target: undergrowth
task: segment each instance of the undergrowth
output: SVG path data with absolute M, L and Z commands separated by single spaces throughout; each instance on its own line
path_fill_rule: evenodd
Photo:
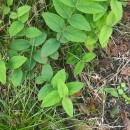
M 21 130 L 36 129 L 34 130 L 43 129 L 71 129 L 68 127 L 74 127 L 71 123 L 67 126 L 65 125 L 69 119 L 75 119 L 75 117 L 79 117 L 83 114 L 75 110 L 77 102 L 76 103 L 74 94 L 79 91 L 84 87 L 84 83 L 81 82 L 79 78 L 82 72 L 86 67 L 93 71 L 94 66 L 98 64 L 94 50 L 100 48 L 104 49 L 107 45 L 116 24 L 120 22 L 123 12 L 123 7 L 127 3 L 123 1 L 113 0 L 55 0 L 50 1 L 40 0 L 28 0 L 26 1 L 22 0 L 18 1 L 14 0 L 8 0 L 0 2 L 0 14 L 2 18 L 0 21 L 0 80 L 1 84 L 0 89 L 1 89 L 0 110 L 0 130 L 11 130 L 16 129 Z

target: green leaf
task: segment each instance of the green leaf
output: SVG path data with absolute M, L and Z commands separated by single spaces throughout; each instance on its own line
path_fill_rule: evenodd
M 126 83 L 121 83 L 121 86 L 125 92 L 127 90 Z
M 81 0 L 76 4 L 76 8 L 80 11 L 88 14 L 92 14 L 105 12 L 105 8 L 97 2 L 89 2 L 85 0 Z
M 33 69 L 35 67 L 36 63 L 36 61 L 32 59 L 27 59 L 25 63 L 24 63 L 22 67 L 25 71 L 29 71 Z
M 96 54 L 94 53 L 89 52 L 88 54 L 87 52 L 83 58 L 83 61 L 86 62 L 91 62 L 96 56 Z
M 124 91 L 122 89 L 118 89 L 118 94 L 120 95 L 124 94 Z
M 69 42 L 69 41 L 64 37 L 62 32 L 58 32 L 60 33 L 57 33 L 56 37 L 59 42 L 63 44 L 65 44 Z
M 109 39 L 110 35 L 111 37 L 112 31 L 112 27 L 110 26 L 104 25 L 106 26 L 103 26 L 100 33 L 99 38 L 100 43 L 103 48 L 106 47 L 107 44 L 106 43 Z
M 51 57 L 49 58 L 52 58 L 54 60 L 58 60 L 59 56 L 59 54 L 57 50 L 56 52 L 55 52 L 49 56 Z
M 80 74 L 83 70 L 85 66 L 85 63 L 81 61 L 79 61 L 76 65 L 75 69 L 74 70 L 74 75 L 76 75 Z
M 92 1 L 108 1 L 106 0 L 89 0 Z
M 67 6 L 61 2 L 59 1 L 61 0 L 53 0 L 53 2 L 55 9 L 60 16 L 64 18 L 69 18 L 73 12 L 73 9 L 72 8 Z
M 47 63 L 48 59 L 47 57 L 42 57 L 41 52 L 41 50 L 36 50 L 33 55 L 33 59 L 38 62 L 42 64 L 43 64 Z
M 89 33 L 87 40 L 85 44 L 86 48 L 90 51 L 93 51 L 94 47 L 95 49 L 95 44 L 98 40 L 98 38 L 96 34 L 94 33 Z
M 61 79 L 57 79 L 58 81 L 58 92 L 61 98 L 62 96 L 62 98 L 68 96 L 69 92 L 68 93 L 68 89 L 66 85 Z
M 23 39 L 17 39 L 13 41 L 12 41 L 10 45 L 10 48 L 13 50 L 20 51 L 24 50 L 23 51 L 29 48 L 30 46 L 29 42 L 27 40 Z
M 28 12 L 17 19 L 19 20 L 19 21 L 23 23 L 24 23 L 28 20 L 29 16 L 29 12 Z
M 3 84 L 7 83 L 6 82 L 6 68 L 5 64 L 1 59 L 0 61 L 0 82 Z
M 91 14 L 86 14 L 85 17 L 91 26 L 91 27 L 95 29 L 97 26 L 97 22 L 94 22 L 93 19 L 93 15 Z
M 110 92 L 115 91 L 115 88 L 107 88 L 103 89 L 108 93 L 112 93 Z
M 91 26 L 90 25 L 84 16 L 80 14 L 73 14 L 69 20 L 70 25 L 78 29 L 87 31 L 91 31 Z
M 15 12 L 11 12 L 9 17 L 12 19 L 16 19 L 17 17 L 17 13 Z
M 13 4 L 13 0 L 7 0 L 7 5 L 10 6 Z
M 104 13 L 99 13 L 93 14 L 93 18 L 94 22 L 95 22 L 101 18 L 106 12 L 102 12 Z
M 12 83 L 15 87 L 21 85 L 23 77 L 23 73 L 21 69 L 15 69 L 12 73 L 11 77 L 11 81 Z
M 110 4 L 111 6 L 112 11 L 119 22 L 119 20 L 121 20 L 123 13 L 122 5 L 121 2 L 120 2 L 116 0 L 111 0 Z
M 103 27 L 104 26 L 106 25 L 107 14 L 106 12 L 101 19 L 100 19 L 96 22 L 95 22 L 97 26 L 96 26 L 100 31 Z
M 45 57 L 52 55 L 53 53 L 57 51 L 60 46 L 60 42 L 55 39 L 56 38 L 52 38 L 48 40 L 47 40 L 43 46 L 41 52 L 42 56 Z
M 30 38 L 34 38 L 39 36 L 43 33 L 41 31 L 34 27 L 29 27 L 28 29 L 27 27 L 26 33 L 26 37 Z
M 41 84 L 45 82 L 44 78 L 42 76 L 38 76 L 37 78 L 36 76 L 36 84 Z
M 9 58 L 10 58 L 14 56 L 18 56 L 18 52 L 14 50 L 11 50 L 10 48 L 9 53 Z
M 75 64 L 79 61 L 75 56 L 71 56 L 67 59 L 66 63 L 71 65 Z
M 50 81 L 53 76 L 53 71 L 52 67 L 48 64 L 47 64 L 42 67 L 42 71 L 41 74 L 45 81 Z
M 61 2 L 71 7 L 75 7 L 78 0 L 60 0 Z
M 67 86 L 69 91 L 69 95 L 71 95 L 79 91 L 83 88 L 84 84 L 81 82 L 70 82 L 66 84 Z
M 12 23 L 9 29 L 9 31 L 10 37 L 15 36 L 17 34 L 24 28 L 24 24 L 18 21 L 16 21 Z
M 9 59 L 8 63 L 8 67 L 11 69 L 16 69 L 20 67 L 21 65 L 22 67 L 22 64 L 28 59 L 26 57 L 22 56 L 13 56 L 13 57 Z
M 38 94 L 38 99 L 40 100 L 44 100 L 45 97 L 54 90 L 51 84 L 45 84 L 40 90 Z
M 46 96 L 43 101 L 41 107 L 49 107 L 54 105 L 58 103 L 58 101 L 59 103 L 61 99 L 60 95 L 59 95 L 57 90 L 53 91 Z
M 112 91 L 110 94 L 115 97 L 119 97 L 118 93 L 116 91 Z
M 25 30 L 23 28 L 17 35 L 16 33 L 16 37 L 21 37 L 25 36 Z
M 1 8 L 3 12 L 4 15 L 7 15 L 10 11 L 10 7 L 9 7 L 4 4 L 2 4 Z
M 32 46 L 38 46 L 42 44 L 43 44 L 46 39 L 47 35 L 45 32 L 41 32 L 43 33 L 37 37 L 33 38 L 30 39 L 30 42 Z
M 107 88 L 103 89 L 108 93 L 110 93 L 112 96 L 117 97 L 118 97 L 118 94 L 114 88 Z
M 66 73 L 64 69 L 61 70 L 56 73 L 56 74 L 52 79 L 51 84 L 53 85 L 54 89 L 57 89 L 58 84 L 58 80 L 61 79 L 64 83 L 66 80 Z
M 73 117 L 73 105 L 72 101 L 68 98 L 63 98 L 62 101 L 62 105 L 66 113 L 71 117 Z
M 48 12 L 44 12 L 42 15 L 45 21 L 49 28 L 56 32 L 60 32 L 64 29 L 65 25 L 64 21 L 61 17 L 56 14 Z
M 114 26 L 118 21 L 113 12 L 111 11 L 108 15 L 106 20 L 106 24 L 109 26 Z
M 18 15 L 18 17 L 20 17 L 29 12 L 31 8 L 31 7 L 27 5 L 19 7 L 17 11 Z
M 31 80 L 35 77 L 35 73 L 33 71 L 29 71 L 27 75 L 27 77 L 30 81 Z
M 63 34 L 66 39 L 73 42 L 85 42 L 87 40 L 87 36 L 86 33 L 71 26 L 70 26 L 66 27 L 66 28 Z

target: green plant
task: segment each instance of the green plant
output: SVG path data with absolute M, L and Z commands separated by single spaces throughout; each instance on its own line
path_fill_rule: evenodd
M 46 23 L 50 29 L 54 31 L 56 36 L 57 40 L 64 44 L 69 42 L 74 43 L 82 43 L 81 45 L 85 47 L 90 51 L 94 51 L 93 50 L 96 46 L 96 44 L 99 40 L 102 47 L 106 47 L 107 44 L 110 36 L 111 36 L 113 28 L 112 27 L 118 22 L 119 22 L 122 16 L 122 3 L 117 0 L 92 0 L 88 1 L 84 0 L 75 0 L 71 1 L 65 0 L 52 0 L 56 13 L 47 12 L 43 12 L 43 14 L 42 15 Z M 74 72 L 75 75 L 80 74 L 85 66 L 85 62 L 89 62 L 97 56 L 93 53 L 86 54 L 82 55 L 82 50 L 81 50 L 79 55 L 78 56 L 73 54 L 74 53 L 69 53 L 70 55 L 67 61 L 72 64 L 76 64 L 76 66 Z
M 62 100 L 62 105 L 67 114 L 72 117 L 73 115 L 73 105 L 71 99 L 70 100 L 69 96 L 77 92 L 84 86 L 83 83 L 79 82 L 73 82 L 65 83 L 67 79 L 67 74 L 66 74 L 64 69 L 61 70 L 56 73 L 56 74 L 52 79 L 50 84 L 46 83 L 41 89 L 38 94 L 38 96 L 39 100 L 43 100 L 41 105 L 43 108 L 53 106 L 57 104 Z
M 116 88 L 107 87 L 103 90 L 108 93 L 109 93 L 113 96 L 117 98 L 117 97 L 121 96 L 123 99 L 124 97 L 124 99 L 127 105 L 128 104 L 130 103 L 130 97 L 127 96 L 125 92 L 127 90 L 126 85 L 127 84 L 123 83 L 122 84 L 115 89 Z
M 16 56 L 22 57 L 18 54 L 27 55 L 24 65 L 23 63 L 19 66 L 15 68 L 10 67 L 10 62 L 8 65 L 9 68 L 13 70 L 19 68 L 21 65 L 21 71 L 17 71 L 12 74 L 16 75 L 16 72 L 21 74 L 22 69 L 24 74 L 28 70 L 28 77 L 31 77 L 31 80 L 34 76 L 33 69 L 37 62 L 42 64 L 46 64 L 48 62 L 48 58 L 58 59 L 58 53 L 57 51 L 61 45 L 69 42 L 76 43 L 83 43 L 82 45 L 87 47 L 91 51 L 94 49 L 95 43 L 99 40 L 102 46 L 105 47 L 112 33 L 112 27 L 121 19 L 122 15 L 122 5 L 120 1 L 114 0 L 92 0 L 88 1 L 82 0 L 67 1 L 61 0 L 53 0 L 53 4 L 55 9 L 57 13 L 45 12 L 44 11 L 42 15 L 45 21 L 49 28 L 55 32 L 56 37 L 49 39 L 45 42 L 47 36 L 45 32 L 42 32 L 38 29 L 34 27 L 25 27 L 26 23 L 29 17 L 29 13 L 31 9 L 31 7 L 27 5 L 22 6 L 17 9 L 17 11 L 8 11 L 10 18 L 12 22 L 8 31 L 11 38 L 12 37 L 21 37 L 13 41 L 10 46 L 10 51 L 9 55 L 11 62 L 18 63 Z M 80 52 L 81 57 L 76 57 L 78 56 L 72 55 L 68 58 L 69 62 L 75 58 L 76 58 L 76 66 L 74 72 L 75 75 L 80 74 L 85 66 L 85 63 L 90 61 L 97 56 L 91 52 L 82 54 L 82 49 Z M 11 6 L 14 0 L 8 0 L 7 3 L 7 7 Z M 42 77 L 38 77 L 42 82 L 43 83 Z M 42 45 L 42 49 L 38 49 L 40 45 Z M 22 82 L 22 75 L 19 79 L 20 84 L 20 78 Z M 108 8 L 111 7 L 111 9 Z M 2 82 L 5 83 L 5 81 Z M 5 75 L 4 78 L 5 80 Z
M 12 0 L 8 0 L 2 4 L 3 16 L 9 15 L 9 20 L 10 26 L 6 33 L 8 33 L 10 37 L 9 52 L 9 58 L 5 60 L 2 59 L 3 55 L 1 56 L 0 61 L 0 83 L 5 84 L 7 80 L 11 81 L 12 85 L 16 87 L 21 85 L 26 79 L 29 80 L 29 84 L 32 79 L 35 79 L 37 84 L 41 84 L 51 82 L 51 84 L 46 84 L 43 88 L 50 92 L 50 86 L 54 89 L 52 94 L 49 95 L 53 96 L 57 95 L 57 104 L 63 97 L 62 104 L 68 115 L 72 116 L 73 110 L 72 104 L 68 96 L 70 94 L 70 90 L 65 82 L 67 80 L 61 78 L 62 76 L 65 77 L 65 71 L 61 77 L 53 76 L 53 72 L 54 68 L 51 66 L 50 61 L 58 59 L 59 55 L 58 49 L 63 45 L 67 46 L 68 50 L 67 51 L 61 48 L 61 51 L 67 52 L 67 64 L 76 64 L 74 71 L 75 76 L 81 73 L 86 65 L 86 63 L 91 62 L 96 56 L 93 50 L 98 47 L 98 40 L 103 48 L 105 48 L 112 33 L 114 25 L 119 22 L 122 16 L 122 3 L 117 0 L 88 0 L 90 1 L 82 0 L 52 0 L 53 3 L 49 3 L 52 5 L 49 9 L 56 13 L 49 12 L 48 10 L 43 12 L 42 15 L 44 21 L 48 27 L 44 26 L 35 26 L 32 22 L 32 24 L 28 23 L 31 21 L 30 18 L 31 6 L 27 5 L 23 5 L 17 8 L 12 9 L 11 7 L 14 1 Z M 83 87 L 82 83 L 75 83 L 75 82 L 70 85 L 76 85 L 75 89 L 81 88 L 75 91 L 79 91 Z M 48 101 L 50 100 L 45 98 L 51 98 L 47 96 L 43 99 L 42 97 L 43 103 L 46 108 L 44 101 L 47 101 L 48 106 L 55 105 Z M 71 111 L 67 110 L 65 102 L 71 105 Z M 9 69 L 10 78 L 7 79 L 8 76 L 6 74 Z M 71 47 L 68 47 L 68 43 L 70 43 Z M 48 31 L 44 31 L 45 28 Z M 63 70 L 56 73 L 62 72 Z M 88 50 L 89 52 L 85 52 Z

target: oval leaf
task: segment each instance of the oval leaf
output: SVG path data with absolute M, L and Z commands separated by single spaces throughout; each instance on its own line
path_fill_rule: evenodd
M 121 2 L 120 2 L 116 0 L 111 0 L 110 4 L 111 6 L 112 11 L 117 19 L 119 21 L 122 17 L 123 11 Z
M 11 43 L 10 48 L 13 50 L 20 51 L 28 49 L 30 46 L 30 45 L 28 41 L 24 39 L 18 39 L 12 42 Z
M 62 103 L 62 105 L 66 113 L 71 117 L 73 117 L 73 105 L 72 101 L 68 98 L 63 98 Z
M 64 83 L 66 80 L 66 73 L 64 69 L 63 69 L 59 71 L 58 71 L 52 79 L 51 84 L 53 85 L 54 89 L 57 89 L 58 83 L 58 79 L 61 79 Z
M 42 71 L 41 74 L 45 81 L 50 81 L 53 76 L 53 72 L 52 67 L 48 64 L 47 64 L 42 67 Z
M 42 44 L 43 44 L 46 39 L 47 35 L 46 33 L 42 32 L 42 34 L 37 37 L 33 38 L 30 39 L 30 42 L 32 46 L 38 46 Z
M 100 45 L 101 43 L 102 47 L 106 47 L 107 43 L 107 40 L 108 42 L 110 35 L 111 37 L 112 32 L 112 28 L 113 27 L 109 26 L 106 25 L 102 27 L 99 37 Z
M 17 34 L 24 28 L 24 24 L 18 21 L 16 21 L 12 23 L 9 29 L 9 31 L 10 37 L 15 36 Z
M 8 63 L 8 67 L 11 69 L 16 69 L 20 67 L 21 65 L 22 67 L 22 64 L 28 59 L 26 57 L 22 56 L 13 56 L 13 57 L 9 59 Z
M 70 82 L 66 84 L 67 86 L 69 91 L 69 95 L 71 95 L 79 91 L 83 88 L 84 84 L 81 82 Z
M 7 83 L 6 82 L 6 68 L 5 64 L 1 59 L 0 61 L 0 82 L 3 84 Z
M 23 77 L 23 73 L 21 69 L 17 69 L 13 71 L 11 77 L 11 79 L 12 83 L 15 87 L 20 85 L 22 82 Z
M 53 2 L 55 9 L 60 16 L 64 18 L 69 18 L 72 13 L 73 13 L 73 9 L 72 8 L 67 6 L 58 0 L 53 0 Z
M 18 13 L 18 17 L 20 17 L 30 11 L 31 7 L 27 5 L 23 6 L 22 6 L 18 8 L 17 13 Z
M 49 28 L 56 32 L 61 32 L 65 26 L 64 20 L 59 16 L 58 15 L 53 13 L 47 12 L 45 14 L 45 11 L 42 15 L 45 21 Z
M 34 38 L 37 37 L 42 34 L 42 32 L 36 28 L 34 27 L 29 27 L 26 31 L 26 37 L 30 38 Z
M 34 52 L 33 57 L 34 60 L 42 64 L 43 64 L 47 63 L 48 59 L 47 57 L 42 57 L 41 52 L 41 50 L 38 50 Z
M 80 61 L 76 64 L 76 66 L 74 70 L 74 75 L 78 75 L 79 74 L 83 71 L 85 64 L 84 62 Z
M 89 52 L 88 54 L 87 52 L 83 58 L 84 63 L 85 62 L 89 62 L 93 60 L 96 56 L 96 54 L 94 53 Z
M 87 40 L 87 36 L 86 33 L 71 26 L 68 26 L 65 30 L 63 34 L 66 39 L 73 42 L 85 42 Z
M 38 99 L 40 100 L 44 100 L 45 97 L 54 90 L 51 84 L 45 84 L 40 90 L 38 94 Z
M 43 101 L 41 107 L 49 107 L 54 105 L 58 103 L 58 101 L 59 103 L 61 99 L 60 95 L 59 95 L 57 90 L 53 91 L 46 96 Z
M 90 25 L 84 16 L 80 14 L 73 14 L 69 20 L 70 25 L 78 29 L 87 31 L 91 31 L 91 26 Z
M 42 56 L 45 57 L 52 55 L 53 53 L 57 51 L 60 46 L 60 42 L 55 39 L 56 38 L 52 38 L 48 40 L 47 40 L 43 46 L 41 52 Z
M 67 5 L 71 7 L 75 7 L 78 0 L 59 0 L 62 2 Z
M 105 8 L 97 2 L 89 2 L 85 0 L 81 0 L 76 4 L 76 8 L 80 11 L 88 14 L 92 14 L 105 12 Z
M 62 96 L 62 98 L 68 96 L 69 92 L 68 93 L 68 89 L 66 85 L 61 79 L 57 79 L 58 81 L 58 92 L 61 98 Z

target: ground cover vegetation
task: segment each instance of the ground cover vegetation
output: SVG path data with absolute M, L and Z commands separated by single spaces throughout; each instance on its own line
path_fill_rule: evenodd
M 116 129 L 123 129 L 124 127 L 129 130 L 130 126 L 130 122 L 127 113 L 130 113 L 125 109 L 130 105 L 129 88 L 129 37 L 130 39 L 129 32 L 129 2 L 122 0 L 39 0 L 2 0 L 0 3 L 0 65 L 0 88 L 1 92 L 0 97 L 0 130 L 42 130 L 50 129 L 59 130 L 65 129 L 66 130 L 75 129 L 82 130 L 90 130 L 99 129 L 103 130 Z M 124 125 L 120 121 L 124 120 Z

